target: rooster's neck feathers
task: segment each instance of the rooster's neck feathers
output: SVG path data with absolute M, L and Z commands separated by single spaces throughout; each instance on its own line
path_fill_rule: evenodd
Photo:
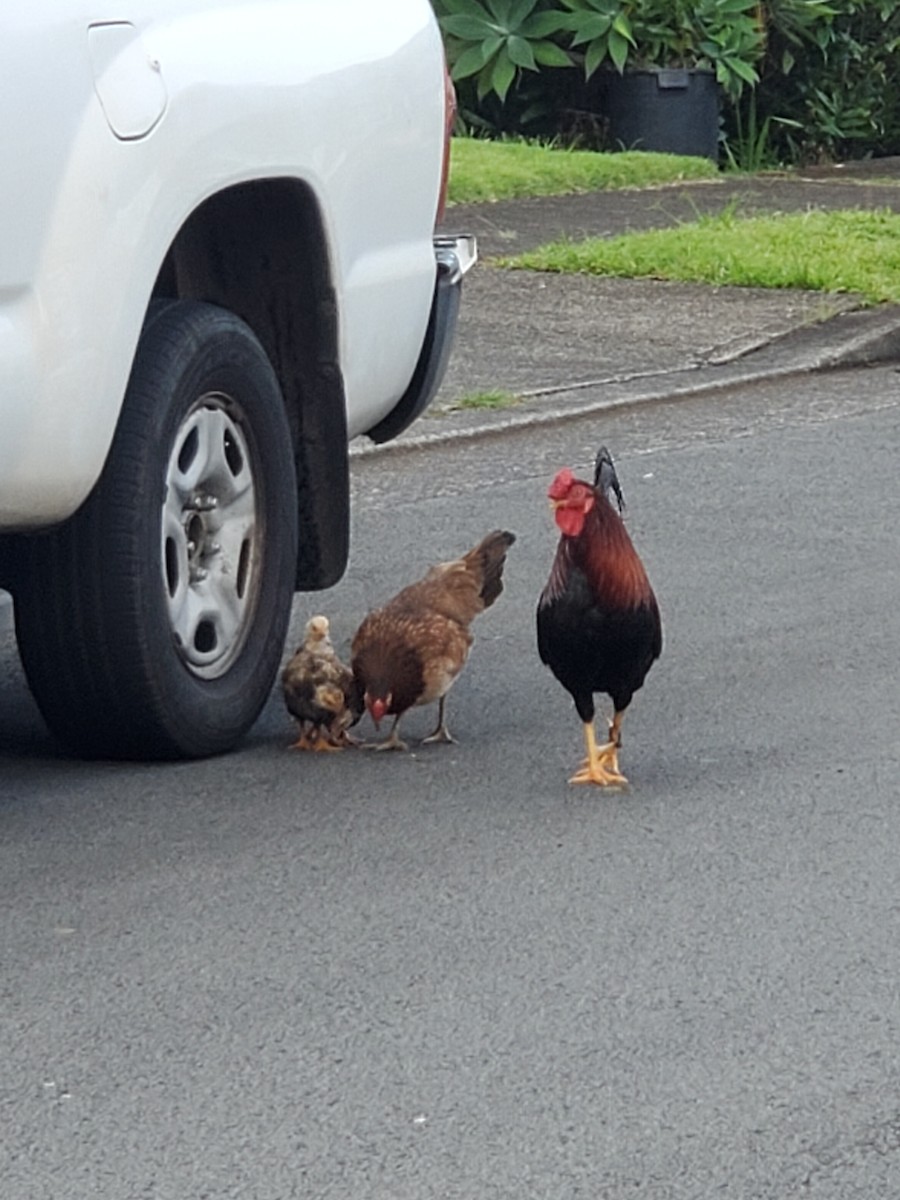
M 603 494 L 598 492 L 597 502 L 587 514 L 581 532 L 575 536 L 561 535 L 544 596 L 544 601 L 551 601 L 563 594 L 572 571 L 577 570 L 583 574 L 598 601 L 611 607 L 626 609 L 637 608 L 651 602 L 653 595 L 647 574 L 621 519 Z

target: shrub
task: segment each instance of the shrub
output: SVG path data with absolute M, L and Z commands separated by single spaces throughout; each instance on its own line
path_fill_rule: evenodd
M 781 158 L 792 161 L 823 161 L 900 153 L 900 9 L 895 0 L 830 0 L 833 18 L 813 26 L 802 39 L 789 37 L 796 30 L 783 20 L 773 22 L 756 102 L 760 114 L 788 117 L 797 123 L 797 128 L 772 126 L 772 140 Z
M 474 131 L 539 135 L 595 146 L 602 145 L 602 120 L 597 114 L 597 91 L 589 80 L 599 67 L 622 70 L 629 65 L 697 65 L 714 67 L 726 98 L 723 112 L 725 141 L 732 161 L 750 164 L 836 159 L 900 153 L 900 4 L 895 0 L 434 0 L 458 92 L 463 126 Z

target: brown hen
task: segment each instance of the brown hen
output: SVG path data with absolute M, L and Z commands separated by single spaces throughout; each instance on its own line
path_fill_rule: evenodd
M 376 749 L 408 749 L 397 733 L 401 717 L 409 708 L 439 701 L 438 724 L 424 742 L 454 742 L 445 720 L 445 695 L 465 665 L 473 639 L 469 627 L 474 618 L 495 602 L 503 587 L 502 576 L 508 548 L 515 542 L 515 534 L 499 530 L 492 532 L 462 558 L 433 566 L 423 579 L 405 588 L 383 607 L 368 614 L 354 636 L 351 649 L 353 674 L 363 702 L 377 728 L 386 714 L 395 717 L 390 734 Z

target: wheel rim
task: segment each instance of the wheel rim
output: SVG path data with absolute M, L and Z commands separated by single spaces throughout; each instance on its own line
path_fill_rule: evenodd
M 209 679 L 224 675 L 240 651 L 251 626 L 259 585 L 263 518 L 255 479 L 253 460 L 243 428 L 241 409 L 231 398 L 219 393 L 207 393 L 196 402 L 177 431 L 168 464 L 162 516 L 162 563 L 163 581 L 174 645 L 187 668 L 198 677 Z

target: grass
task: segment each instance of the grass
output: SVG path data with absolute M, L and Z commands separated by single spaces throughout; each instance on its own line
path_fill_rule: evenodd
M 718 177 L 717 167 L 707 159 L 636 151 L 605 153 L 558 148 L 527 141 L 491 141 L 474 138 L 453 138 L 448 200 L 450 204 L 496 201 L 505 199 L 576 193 L 604 189 L 644 188 L 688 180 L 711 179 Z
M 502 409 L 514 405 L 520 401 L 520 397 L 512 393 L 501 390 L 491 390 L 468 394 L 454 401 L 452 408 L 459 410 L 493 410 Z
M 642 277 L 713 284 L 857 293 L 870 303 L 900 302 L 900 216 L 886 209 L 825 211 L 745 217 L 732 210 L 666 229 L 577 242 L 558 241 L 499 263 L 504 266 L 544 271 L 627 277 Z

